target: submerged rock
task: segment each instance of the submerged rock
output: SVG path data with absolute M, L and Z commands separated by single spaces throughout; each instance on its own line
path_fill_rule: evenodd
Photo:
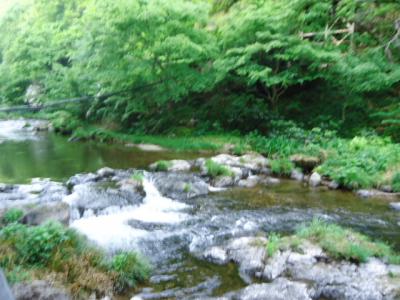
M 390 193 L 374 189 L 363 189 L 356 191 L 356 194 L 361 197 L 364 198 L 371 198 L 375 197 L 380 198 L 390 198 L 395 199 L 400 198 L 400 193 Z

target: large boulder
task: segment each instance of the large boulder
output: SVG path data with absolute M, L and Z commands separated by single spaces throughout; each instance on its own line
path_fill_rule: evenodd
M 395 210 L 400 211 L 400 202 L 392 202 L 391 204 L 390 202 L 390 207 L 394 209 Z
M 48 281 L 39 281 L 37 280 L 30 283 L 19 283 L 13 286 L 12 290 L 14 294 L 15 300 L 34 300 L 32 299 L 39 300 L 71 300 L 72 298 L 66 291 L 60 288 L 56 287 Z
M 264 261 L 266 254 L 265 245 L 267 241 L 265 238 L 243 237 L 236 239 L 232 240 L 226 247 L 226 251 L 229 259 L 235 262 L 239 265 L 239 273 L 243 280 L 248 283 L 252 283 L 252 278 L 260 275 L 264 269 Z
M 56 221 L 61 223 L 65 225 L 69 225 L 70 215 L 70 209 L 68 204 L 61 202 L 51 202 L 53 203 L 41 204 L 37 205 L 32 207 L 33 206 L 27 206 L 22 209 L 25 210 L 25 214 L 21 222 L 30 225 L 39 225 L 44 223 L 48 221 Z
M 182 160 L 170 160 L 166 162 L 166 170 L 164 171 L 173 172 L 186 172 L 190 170 L 192 166 L 188 161 Z M 150 170 L 155 171 L 157 171 L 159 168 L 159 162 L 155 162 L 149 166 Z
M 292 282 L 284 278 L 280 278 L 270 283 L 254 284 L 247 287 L 240 291 L 237 295 L 233 296 L 233 299 L 244 300 L 258 300 L 262 299 L 275 300 L 310 300 L 312 299 L 309 294 L 310 293 L 307 287 L 307 283 Z
M 114 188 L 98 183 L 89 183 L 87 184 L 81 184 L 74 186 L 72 194 L 65 197 L 63 201 L 70 205 L 72 211 L 71 214 L 71 218 L 75 219 L 86 216 L 97 215 L 105 213 L 112 209 L 128 206 L 138 205 L 142 203 L 144 195 L 133 190 L 121 189 Z
M 319 186 L 320 184 L 321 186 L 322 179 L 321 175 L 319 173 L 315 172 L 310 176 L 309 181 L 310 186 L 315 187 Z
M 176 199 L 183 200 L 192 198 L 198 196 L 207 194 L 209 191 L 209 185 L 200 177 L 196 175 L 184 173 L 165 173 L 161 172 L 152 174 L 151 180 L 152 180 L 160 193 L 164 196 L 172 199 Z
M 32 83 L 34 84 L 30 84 L 26 90 L 25 95 L 25 102 L 29 105 L 33 107 L 37 107 L 40 106 L 41 102 L 40 104 L 39 98 L 42 93 L 42 87 L 41 85 L 37 83 Z
M 11 292 L 10 288 L 6 279 L 3 273 L 0 268 L 0 299 L 3 300 L 14 300 L 14 298 Z

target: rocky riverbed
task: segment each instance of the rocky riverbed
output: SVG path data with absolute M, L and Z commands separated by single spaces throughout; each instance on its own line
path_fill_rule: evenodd
M 13 207 L 24 209 L 23 222 L 34 226 L 52 219 L 74 228 L 111 253 L 124 249 L 136 250 L 149 259 L 153 267 L 152 276 L 147 284 L 138 290 L 129 292 L 121 299 L 350 299 L 396 299 L 400 294 L 400 267 L 375 258 L 363 263 L 336 260 L 315 244 L 305 242 L 296 249 L 281 249 L 272 256 L 266 254 L 266 240 L 272 231 L 289 235 L 301 224 L 317 217 L 326 221 L 352 227 L 374 237 L 392 242 L 400 250 L 399 228 L 400 216 L 396 210 L 398 199 L 392 194 L 388 197 L 379 194 L 365 199 L 351 192 L 336 191 L 334 184 L 315 174 L 293 173 L 291 177 L 296 180 L 279 179 L 271 176 L 268 159 L 256 154 L 247 154 L 241 157 L 224 154 L 210 158 L 213 162 L 224 167 L 229 172 L 212 177 L 207 166 L 208 159 L 172 160 L 163 166 L 164 171 L 160 171 L 157 163 L 151 164 L 146 170 L 102 168 L 93 172 L 80 173 L 62 181 L 51 179 L 34 179 L 29 184 L 0 184 L 0 211 Z M 39 299 L 48 293 L 55 299 L 68 299 L 68 295 L 46 282 L 35 282 L 30 285 L 13 287 L 19 291 L 17 299 L 26 299 L 32 294 Z

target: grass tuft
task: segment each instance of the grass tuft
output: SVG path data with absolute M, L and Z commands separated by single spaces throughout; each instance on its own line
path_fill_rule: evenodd
M 281 242 L 282 242 L 281 239 L 280 235 L 277 234 L 273 232 L 269 235 L 266 247 L 266 249 L 268 257 L 271 257 L 275 255 L 275 253 L 277 253 L 280 248 Z
M 294 168 L 294 164 L 288 159 L 286 158 L 282 158 L 280 159 L 272 160 L 271 163 L 271 170 L 273 174 L 279 175 L 283 175 L 287 176 L 290 175 Z
M 373 242 L 368 237 L 349 229 L 345 229 L 335 224 L 329 224 L 319 219 L 315 219 L 307 226 L 305 225 L 301 226 L 297 232 L 298 237 L 309 240 L 319 245 L 333 258 L 349 260 L 359 262 L 366 262 L 371 257 L 376 257 L 381 258 L 391 263 L 400 264 L 400 256 L 394 253 L 394 251 L 386 244 L 382 242 Z
M 172 165 L 172 163 L 168 161 L 162 160 L 160 160 L 155 163 L 156 165 L 155 170 L 158 171 L 168 171 L 168 170 Z
M 206 168 L 207 170 L 207 174 L 213 178 L 220 176 L 233 176 L 233 172 L 227 167 L 217 163 L 210 159 L 207 159 L 205 163 Z

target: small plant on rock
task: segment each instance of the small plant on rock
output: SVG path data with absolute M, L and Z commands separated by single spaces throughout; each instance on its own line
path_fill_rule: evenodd
M 217 163 L 210 159 L 208 159 L 207 161 L 206 159 L 205 165 L 207 169 L 207 174 L 212 177 L 214 178 L 220 176 L 233 176 L 233 172 L 227 167 Z
M 158 171 L 169 171 L 167 170 L 171 167 L 172 163 L 168 161 L 162 160 L 158 161 L 157 160 L 155 170 Z
M 142 183 L 140 182 L 143 182 L 144 178 L 144 175 L 142 171 L 135 171 L 131 177 L 132 180 Z
M 281 236 L 273 232 L 269 235 L 266 247 L 266 249 L 268 257 L 271 257 L 275 255 L 280 248 L 281 240 Z

